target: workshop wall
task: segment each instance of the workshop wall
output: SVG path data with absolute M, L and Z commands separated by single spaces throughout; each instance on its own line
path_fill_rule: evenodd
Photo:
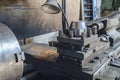
M 61 28 L 61 13 L 53 15 L 52 14 L 48 14 L 44 13 L 41 9 L 41 5 L 47 0 L 0 0 L 0 22 L 5 24 L 10 27 L 17 37 L 19 39 L 27 38 L 30 37 L 54 31 L 62 29 Z M 75 21 L 79 20 L 80 2 L 80 0 L 74 0 L 76 1 L 71 0 L 67 0 L 67 17 L 70 24 L 71 21 Z M 62 0 L 58 0 L 60 1 Z

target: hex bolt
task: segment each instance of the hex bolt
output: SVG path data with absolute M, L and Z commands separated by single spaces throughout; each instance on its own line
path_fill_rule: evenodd
M 96 49 L 94 49 L 93 52 L 94 54 L 96 51 Z
M 89 61 L 89 63 L 96 63 L 94 62 L 96 61 L 93 60 Z
M 98 57 L 93 58 L 96 60 L 97 60 L 101 59 Z
M 92 33 L 91 32 L 91 28 L 87 28 L 87 37 L 90 37 Z

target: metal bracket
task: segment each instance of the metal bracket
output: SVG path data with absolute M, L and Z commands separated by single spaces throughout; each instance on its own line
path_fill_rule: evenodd
M 120 68 L 120 60 L 118 59 L 114 59 L 114 62 L 109 65 Z
M 20 62 L 25 60 L 25 57 L 24 52 L 19 52 L 21 53 L 16 53 L 15 56 L 15 62 Z

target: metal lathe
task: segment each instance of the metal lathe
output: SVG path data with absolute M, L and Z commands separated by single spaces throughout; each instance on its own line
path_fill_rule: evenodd
M 73 64 L 74 65 L 79 66 L 79 70 L 78 68 L 75 73 L 76 75 L 77 71 L 81 73 L 77 74 L 77 76 L 82 80 L 120 80 L 120 27 L 119 23 L 120 17 L 120 12 L 116 12 L 112 13 L 108 16 L 97 20 L 89 21 L 85 23 L 84 21 L 72 22 L 70 28 L 66 29 L 65 33 L 59 32 L 59 36 L 57 37 L 57 41 L 54 41 L 50 42 L 50 46 L 58 47 L 57 48 L 57 50 L 59 54 L 59 56 L 57 60 L 58 63 L 63 63 L 69 61 L 72 66 L 72 62 Z
M 57 41 L 51 41 L 49 44 L 50 46 L 58 48 L 57 49 L 59 56 L 58 56 L 55 64 L 58 65 L 57 67 L 61 67 L 61 71 L 66 70 L 69 72 L 69 77 L 73 78 L 76 80 L 120 80 L 120 12 L 115 12 L 105 17 L 99 19 L 86 22 L 82 21 L 74 21 L 72 22 L 70 27 L 66 29 L 64 33 L 60 31 L 58 36 L 57 37 Z M 22 52 L 20 47 L 16 38 L 12 32 L 8 27 L 3 24 L 0 24 L 0 80 L 19 80 L 22 78 L 23 70 L 23 62 L 25 58 L 24 52 Z M 35 64 L 40 68 L 39 64 Z M 62 65 L 62 66 L 58 66 L 60 65 Z

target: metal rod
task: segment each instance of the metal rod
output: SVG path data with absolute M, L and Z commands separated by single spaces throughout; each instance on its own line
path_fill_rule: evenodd
M 66 14 L 66 0 L 62 0 L 62 8 L 58 2 L 58 4 L 62 12 L 62 23 L 63 33 L 66 33 L 66 29 L 69 28 L 68 19 L 67 21 Z
M 23 44 L 26 45 L 26 38 L 23 39 Z

